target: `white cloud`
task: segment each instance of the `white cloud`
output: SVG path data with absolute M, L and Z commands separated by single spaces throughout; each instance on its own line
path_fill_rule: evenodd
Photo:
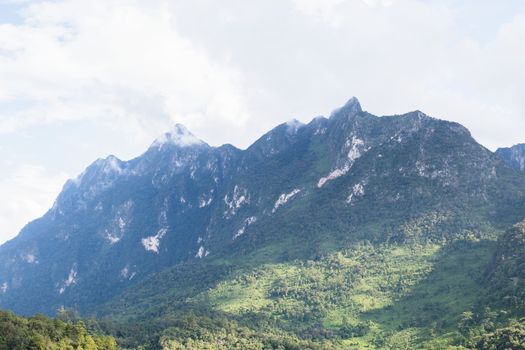
M 335 26 L 340 25 L 342 21 L 344 21 L 347 14 L 341 11 L 348 7 L 352 7 L 355 13 L 362 13 L 366 8 L 366 6 L 373 8 L 390 7 L 394 2 L 394 0 L 292 0 L 298 10 L 305 14 L 313 17 L 317 20 L 328 23 Z
M 245 78 L 246 103 L 255 122 L 249 125 L 259 133 L 281 121 L 294 117 L 306 121 L 315 115 L 326 114 L 354 94 L 360 98 L 365 109 L 379 115 L 400 113 L 420 109 L 433 116 L 459 121 L 471 129 L 478 140 L 490 148 L 524 140 L 515 133 L 516 125 L 523 126 L 525 109 L 514 100 L 522 101 L 523 79 L 519 79 L 525 70 L 520 60 L 525 51 L 519 40 L 525 31 L 521 27 L 525 6 L 509 5 L 507 17 L 513 22 L 496 22 L 502 16 L 491 18 L 496 23 L 487 23 L 487 16 L 474 17 L 462 8 L 461 15 L 451 1 L 445 2 L 431 1 L 293 0 L 289 3 L 269 0 L 251 3 L 249 9 L 227 0 L 217 7 L 212 0 L 197 0 L 194 7 L 177 6 L 174 15 L 181 33 L 209 50 L 212 56 L 230 55 Z M 484 40 L 470 36 L 463 26 L 473 27 L 477 20 L 481 26 L 494 28 L 495 34 Z M 225 21 L 211 14 L 219 12 L 219 7 L 228 9 L 234 21 Z M 207 22 L 193 21 L 192 11 L 201 18 L 208 18 Z M 503 33 L 512 31 L 515 39 L 509 40 Z M 506 42 L 505 48 L 497 48 Z
M 379 6 L 382 7 L 386 7 L 391 6 L 394 2 L 394 0 L 362 0 L 369 6 L 375 7 Z
M 8 132 L 37 123 L 48 123 L 63 120 L 80 120 L 93 119 L 147 133 L 151 137 L 162 128 L 167 128 L 176 120 L 197 126 L 211 119 L 241 126 L 246 121 L 247 113 L 242 103 L 242 82 L 240 74 L 227 65 L 210 60 L 205 51 L 179 35 L 174 29 L 171 17 L 162 2 L 116 1 L 91 2 L 67 0 L 63 1 L 38 2 L 27 7 L 23 25 L 0 25 L 0 81 L 10 83 L 0 85 L 0 104 L 17 107 L 0 109 L 0 132 Z
M 342 4 L 346 0 L 293 0 L 294 3 L 298 10 L 305 14 L 313 17 L 318 20 L 328 22 L 336 25 L 341 19 L 337 14 L 337 7 Z
M 523 46 L 519 40 L 525 31 L 523 16 L 516 15 L 511 23 L 500 23 L 502 29 L 492 43 L 482 43 L 465 35 L 460 28 L 462 21 L 470 24 L 475 18 L 458 18 L 451 2 L 404 0 L 325 0 L 255 1 L 248 4 L 230 0 L 219 3 L 210 0 L 180 1 L 100 1 L 61 0 L 57 1 L 36 1 L 25 6 L 24 24 L 0 25 L 0 132 L 12 132 L 31 125 L 67 120 L 92 120 L 136 135 L 141 140 L 151 140 L 176 121 L 183 123 L 212 145 L 228 141 L 245 147 L 258 135 L 278 122 L 295 117 L 305 120 L 319 114 L 325 114 L 353 95 L 360 97 L 366 109 L 379 114 L 399 113 L 418 108 L 432 114 L 466 123 L 490 147 L 508 138 L 483 132 L 478 121 L 483 118 L 486 130 L 513 124 L 491 121 L 493 110 L 504 110 L 510 121 L 523 115 L 524 109 L 511 95 L 521 90 Z M 498 96 L 491 102 L 487 95 Z
M 2 193 L 2 205 L 0 205 L 0 244 L 16 235 L 23 226 L 30 221 L 43 215 L 51 206 L 57 194 L 62 187 L 68 177 L 65 173 L 60 173 L 54 174 L 49 172 L 41 166 L 29 164 L 9 165 L 9 167 L 14 168 L 14 172 L 5 176 L 0 179 L 0 193 Z

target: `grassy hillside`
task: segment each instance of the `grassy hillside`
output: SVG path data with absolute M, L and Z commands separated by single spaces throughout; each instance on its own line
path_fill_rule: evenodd
M 465 336 L 457 329 L 464 315 L 481 301 L 479 291 L 482 286 L 483 276 L 496 245 L 493 241 L 463 240 L 445 247 L 435 244 L 376 244 L 362 242 L 314 259 L 288 261 L 238 268 L 233 265 L 216 262 L 205 267 L 199 266 L 171 270 L 111 305 L 114 313 L 121 315 L 117 321 L 130 325 L 148 320 L 149 329 L 140 335 L 130 332 L 122 338 L 127 345 L 137 344 L 147 338 L 153 349 L 161 343 L 165 349 L 205 349 L 217 343 L 229 344 L 224 349 L 235 348 L 276 349 L 280 346 L 285 349 L 412 349 L 416 348 L 441 349 L 449 345 L 465 343 Z
M 497 241 L 487 238 L 470 237 L 442 245 L 431 242 L 342 242 L 339 249 L 332 248 L 311 258 L 282 260 L 269 258 L 274 250 L 259 251 L 243 263 L 244 256 L 240 255 L 231 260 L 210 260 L 204 264 L 186 264 L 167 270 L 106 306 L 106 315 L 113 315 L 98 322 L 86 321 L 87 326 L 115 336 L 123 348 L 140 350 L 159 349 L 167 350 L 228 349 L 450 349 L 524 349 L 525 323 L 519 319 L 524 313 L 517 299 L 522 303 L 521 269 L 525 248 L 522 223 L 510 230 Z M 30 349 L 34 341 L 39 344 L 35 349 L 67 349 L 66 343 L 74 349 L 116 349 L 111 338 L 89 335 L 82 324 L 70 325 L 58 320 L 50 321 L 38 316 L 28 320 L 2 313 L 2 333 L 16 331 L 11 337 L 0 339 L 10 345 L 1 349 Z M 18 341 L 22 347 L 11 347 Z M 513 305 L 509 296 L 515 296 Z

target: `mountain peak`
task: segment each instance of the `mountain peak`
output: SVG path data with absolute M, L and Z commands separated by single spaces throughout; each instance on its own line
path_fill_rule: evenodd
M 362 112 L 362 109 L 359 100 L 355 97 L 351 97 L 345 104 L 342 108 L 351 112 L 357 113 Z
M 160 137 L 156 139 L 153 145 L 158 146 L 165 144 L 173 144 L 182 147 L 187 147 L 197 145 L 204 145 L 205 143 L 192 134 L 184 125 L 177 123 L 167 132 L 166 132 Z
M 287 132 L 295 134 L 301 127 L 305 126 L 305 124 L 298 120 L 294 118 L 285 123 L 287 127 Z
M 332 112 L 331 117 L 342 114 L 347 115 L 354 115 L 359 113 L 363 111 L 362 110 L 359 100 L 355 97 L 351 97 L 343 106 L 337 109 Z

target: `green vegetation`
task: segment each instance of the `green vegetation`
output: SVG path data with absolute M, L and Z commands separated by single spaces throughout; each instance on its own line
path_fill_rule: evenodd
M 525 349 L 525 324 L 523 302 L 522 268 L 525 257 L 525 224 L 521 223 L 502 235 L 498 241 L 466 234 L 462 238 L 443 245 L 431 241 L 393 242 L 341 242 L 341 247 L 310 258 L 283 260 L 267 258 L 278 249 L 269 244 L 264 251 L 260 250 L 243 264 L 241 255 L 232 260 L 211 259 L 201 264 L 183 264 L 162 273 L 107 305 L 106 314 L 113 316 L 97 321 L 90 319 L 80 323 L 47 320 L 40 316 L 25 320 L 6 313 L 2 314 L 2 345 L 20 341 L 18 348 L 7 345 L 0 349 L 117 349 L 113 338 L 88 334 L 85 329 L 115 336 L 122 348 L 139 350 L 260 349 L 312 350 L 331 349 L 470 349 L 474 350 Z M 405 237 L 419 233 L 410 224 L 404 227 Z M 75 320 L 76 316 L 61 312 L 60 319 Z
M 516 225 L 502 236 L 500 240 L 492 261 L 486 272 L 486 283 L 489 288 L 486 302 L 508 311 L 515 317 L 525 315 L 525 221 Z
M 80 322 L 73 324 L 67 323 L 58 319 L 51 320 L 41 315 L 38 315 L 28 319 L 18 317 L 11 313 L 5 312 L 0 312 L 0 350 L 117 350 L 117 346 L 116 342 L 113 338 L 106 336 L 89 334 L 84 323 Z
M 495 246 L 493 241 L 469 241 L 465 240 L 444 247 L 436 244 L 375 244 L 363 242 L 339 251 L 312 259 L 266 264 L 238 269 L 218 263 L 173 271 L 162 274 L 150 284 L 114 304 L 133 316 L 116 319 L 117 324 L 129 326 L 148 320 L 149 329 L 139 334 L 129 332 L 120 339 L 129 347 L 145 342 L 153 349 L 318 349 L 441 349 L 454 344 L 467 344 L 469 333 L 461 333 L 458 328 L 464 313 L 473 308 L 481 301 L 479 292 L 486 267 L 489 263 Z M 194 286 L 189 292 L 183 284 Z M 124 315 L 116 309 L 114 313 Z
M 525 350 L 525 319 L 520 322 L 515 322 L 507 327 L 495 330 L 494 332 L 486 333 L 481 336 L 475 341 L 474 340 L 472 346 L 474 349 L 489 350 Z
M 517 225 L 496 240 L 497 233 L 479 234 L 462 233 L 453 241 L 442 244 L 416 237 L 425 236 L 444 221 L 433 216 L 401 227 L 403 241 L 340 240 L 340 247 L 328 241 L 320 245 L 317 254 L 286 241 L 244 254 L 234 255 L 233 259 L 210 259 L 196 264 L 182 264 L 161 273 L 106 305 L 105 317 L 97 321 L 88 318 L 82 323 L 76 322 L 77 316 L 63 312 L 53 322 L 39 316 L 27 320 L 3 313 L 2 339 L 3 343 L 21 342 L 18 348 L 7 345 L 3 349 L 87 349 L 117 349 L 113 338 L 88 334 L 111 334 L 122 348 L 139 350 L 260 349 L 312 350 L 331 349 L 469 349 L 476 350 L 523 349 L 525 334 L 525 311 L 523 306 L 525 247 L 525 222 Z M 291 256 L 303 254 L 308 258 L 282 259 L 282 246 L 288 247 Z

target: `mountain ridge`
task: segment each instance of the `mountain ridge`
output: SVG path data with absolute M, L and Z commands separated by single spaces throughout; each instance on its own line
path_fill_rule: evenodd
M 95 161 L 75 180 L 68 181 L 55 204 L 45 216 L 29 224 L 18 237 L 0 247 L 0 256 L 5 263 L 0 266 L 0 285 L 5 286 L 0 294 L 0 305 L 24 314 L 42 311 L 51 314 L 61 305 L 91 312 L 123 291 L 172 266 L 215 258 L 256 255 L 272 246 L 277 260 L 320 256 L 332 248 L 338 240 L 350 242 L 365 238 L 374 241 L 405 241 L 424 240 L 444 242 L 468 235 L 458 228 L 466 223 L 455 211 L 462 213 L 472 204 L 479 208 L 479 213 L 469 212 L 466 232 L 477 237 L 485 237 L 484 226 L 494 231 L 521 218 L 523 214 L 516 203 L 525 203 L 525 177 L 514 173 L 494 155 L 473 140 L 468 130 L 459 124 L 436 119 L 417 111 L 398 116 L 378 117 L 363 111 L 357 99 L 353 98 L 326 118 L 315 118 L 307 124 L 292 122 L 283 123 L 263 135 L 244 151 L 229 145 L 213 147 L 197 139 L 184 126 L 176 125 L 174 132 L 165 134 L 163 142 L 155 141 L 144 154 L 127 162 L 112 156 Z M 399 228 L 415 220 L 432 222 L 430 231 L 411 235 Z M 30 291 L 38 284 L 43 286 L 38 294 Z M 498 198 L 502 191 L 507 194 L 504 202 Z M 428 218 L 433 215 L 440 217 L 436 223 Z M 315 233 L 321 228 L 325 231 L 318 238 Z M 309 243 L 304 247 L 297 247 L 300 241 Z M 458 229 L 449 230 L 448 225 L 456 225 Z M 384 223 L 379 228 L 375 221 Z

